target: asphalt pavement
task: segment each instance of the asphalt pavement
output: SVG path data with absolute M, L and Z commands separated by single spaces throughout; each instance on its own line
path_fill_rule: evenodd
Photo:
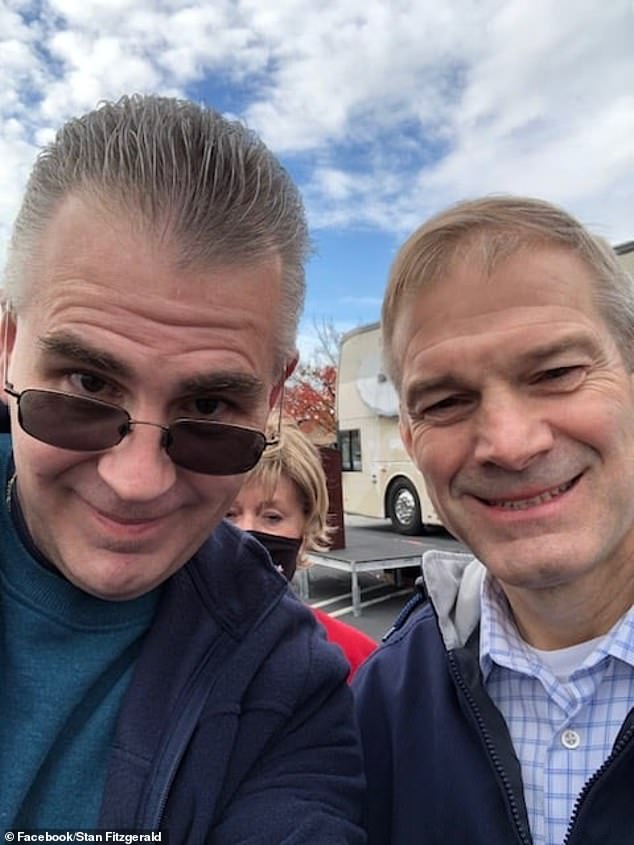
M 448 550 L 464 551 L 464 547 L 442 529 L 437 529 L 420 536 L 408 537 L 394 533 L 389 520 L 363 518 L 346 514 L 345 521 L 346 550 L 357 559 L 364 559 L 369 556 L 385 558 L 386 568 L 380 571 L 360 573 L 359 578 L 362 594 L 362 607 L 360 616 L 355 617 L 352 611 L 350 574 L 315 563 L 309 570 L 308 583 L 309 590 L 308 603 L 318 607 L 366 633 L 378 642 L 391 625 L 404 605 L 415 591 L 414 582 L 420 571 L 419 565 L 407 569 L 389 570 L 389 559 L 411 555 L 416 564 L 422 552 L 432 548 Z

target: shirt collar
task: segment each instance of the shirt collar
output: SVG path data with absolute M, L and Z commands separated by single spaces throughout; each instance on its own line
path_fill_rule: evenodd
M 494 663 L 525 673 L 530 672 L 530 655 L 517 630 L 508 601 L 498 582 L 487 572 L 482 580 L 480 596 L 481 608 L 480 639 L 480 666 L 485 682 Z
M 494 663 L 519 672 L 534 675 L 536 656 L 526 645 L 519 634 L 507 598 L 497 580 L 487 571 L 481 585 L 480 666 L 485 682 L 490 673 Z M 590 668 L 609 656 L 616 658 L 634 668 L 634 606 L 615 623 L 584 662 L 585 667 Z

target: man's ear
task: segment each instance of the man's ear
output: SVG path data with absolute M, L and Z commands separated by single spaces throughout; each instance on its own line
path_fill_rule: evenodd
M 296 349 L 294 354 L 287 360 L 284 371 L 284 382 L 292 375 L 296 368 L 299 360 L 299 353 Z
M 269 409 L 273 409 L 280 396 L 286 381 L 292 374 L 296 368 L 299 358 L 299 354 L 296 350 L 290 358 L 285 363 L 282 377 L 274 385 L 271 391 L 269 399 Z

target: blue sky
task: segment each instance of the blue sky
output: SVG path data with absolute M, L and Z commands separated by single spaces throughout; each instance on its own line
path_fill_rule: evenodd
M 381 0 L 217 0 L 195 3 L 183 0 L 0 0 L 0 262 L 28 171 L 38 148 L 67 117 L 92 109 L 98 100 L 136 91 L 186 95 L 239 118 L 261 134 L 296 179 L 305 197 L 316 253 L 308 268 L 308 296 L 299 345 L 305 359 L 314 354 L 314 324 L 328 319 L 341 331 L 377 319 L 387 273 L 398 245 L 425 217 L 462 198 L 509 191 L 539 196 L 561 204 L 614 244 L 634 239 L 634 7 L 632 0 Z

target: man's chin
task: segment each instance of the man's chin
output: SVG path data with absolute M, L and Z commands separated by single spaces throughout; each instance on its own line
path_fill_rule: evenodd
M 62 575 L 78 589 L 96 598 L 106 601 L 129 601 L 148 593 L 165 581 L 179 566 L 167 565 L 159 572 L 149 573 L 147 562 L 139 556 L 129 555 L 123 556 L 110 554 L 101 552 L 90 572 L 81 567 L 74 567 L 72 563 L 60 570 Z
M 534 538 L 511 542 L 486 545 L 481 545 L 479 549 L 473 551 L 486 567 L 488 571 L 502 583 L 514 589 L 534 591 L 556 589 L 583 575 L 584 568 L 582 552 L 576 555 L 571 543 L 560 537 L 561 542 L 548 542 L 548 538 L 544 536 L 542 544 L 537 546 Z

